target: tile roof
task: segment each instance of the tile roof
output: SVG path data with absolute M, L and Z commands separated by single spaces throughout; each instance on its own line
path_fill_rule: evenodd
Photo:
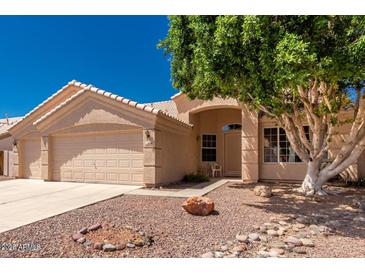
M 176 122 L 184 126 L 192 127 L 192 125 L 181 120 L 164 110 L 162 110 L 147 104 L 141 104 L 123 97 L 114 94 L 101 89 L 95 87 L 91 85 L 87 85 L 83 83 L 74 80 L 68 83 L 71 85 L 82 88 L 82 89 L 77 92 L 65 101 L 50 111 L 45 114 L 33 123 L 35 125 L 39 123 L 44 120 L 52 114 L 67 104 L 75 98 L 86 92 L 92 92 L 112 99 L 123 104 L 130 106 L 155 115 L 161 116 L 168 119 Z
M 166 101 L 156 102 L 146 103 L 146 105 L 159 109 L 163 111 L 165 111 L 170 114 L 177 117 L 178 113 L 178 111 L 175 102 L 171 100 Z

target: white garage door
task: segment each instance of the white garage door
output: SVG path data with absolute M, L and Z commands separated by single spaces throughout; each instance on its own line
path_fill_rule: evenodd
M 128 184 L 143 184 L 143 148 L 142 131 L 132 131 L 114 135 L 75 136 L 59 137 L 53 137 L 53 180 L 62 181 L 91 182 Z
M 33 140 L 25 140 L 24 143 L 24 178 L 40 179 L 41 177 L 41 149 L 40 145 L 41 143 L 40 139 L 37 139 Z

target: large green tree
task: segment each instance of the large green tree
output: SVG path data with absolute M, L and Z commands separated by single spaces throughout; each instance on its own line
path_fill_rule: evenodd
M 341 173 L 358 159 L 365 146 L 365 105 L 361 103 L 364 96 L 365 62 L 365 17 L 359 16 L 171 16 L 168 36 L 159 44 L 170 58 L 173 85 L 191 98 L 210 99 L 215 96 L 236 98 L 240 101 L 274 119 L 285 131 L 293 149 L 303 162 L 307 163 L 307 173 L 300 190 L 307 194 L 324 194 L 322 186 L 331 178 Z M 338 154 L 330 158 L 330 163 L 324 164 L 336 128 L 344 123 L 351 123 L 351 128 Z M 351 119 L 343 120 L 339 114 L 345 110 L 352 112 Z M 310 127 L 309 137 L 305 132 L 305 125 Z

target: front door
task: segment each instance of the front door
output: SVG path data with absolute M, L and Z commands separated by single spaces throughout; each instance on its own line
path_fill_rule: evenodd
M 227 176 L 240 176 L 241 174 L 241 132 L 239 131 L 232 131 L 234 132 L 230 132 L 224 133 L 224 175 Z

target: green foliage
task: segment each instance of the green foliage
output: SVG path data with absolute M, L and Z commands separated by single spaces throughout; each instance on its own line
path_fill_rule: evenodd
M 186 182 L 200 183 L 201 182 L 207 182 L 209 181 L 209 177 L 203 174 L 197 173 L 192 173 L 184 176 L 183 181 Z
M 158 44 L 171 59 L 171 74 L 174 87 L 185 93 L 191 98 L 209 99 L 215 96 L 238 98 L 253 107 L 261 105 L 268 107 L 273 113 L 278 114 L 285 112 L 291 112 L 293 103 L 300 106 L 301 102 L 297 98 L 297 86 L 307 87 L 310 81 L 316 79 L 334 86 L 337 94 L 346 94 L 345 87 L 354 86 L 364 79 L 365 71 L 365 16 L 170 16 L 170 27 L 167 37 Z M 334 96 L 330 103 L 332 107 L 331 111 L 338 111 L 344 102 L 351 105 L 351 100 L 344 100 L 345 96 Z M 315 110 L 317 115 L 328 112 L 329 108 L 324 103 Z

